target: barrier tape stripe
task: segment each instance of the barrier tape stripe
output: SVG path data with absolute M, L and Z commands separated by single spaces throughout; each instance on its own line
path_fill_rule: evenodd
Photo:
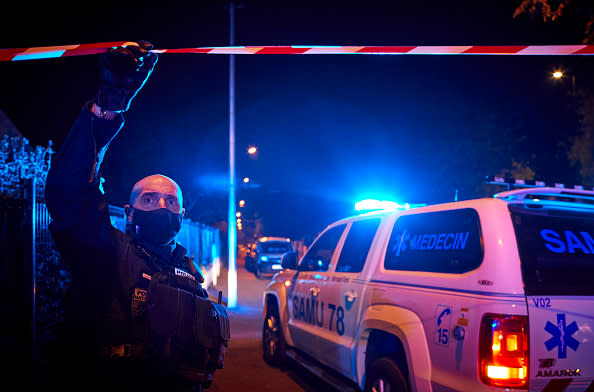
M 154 49 L 154 53 L 189 53 L 212 54 L 365 54 L 391 55 L 406 54 L 460 54 L 483 55 L 594 55 L 594 45 L 551 45 L 497 46 L 303 46 L 296 45 L 292 46 L 246 46 L 206 47 L 167 49 Z M 135 43 L 127 41 L 111 42 L 71 45 L 39 47 L 7 49 L 0 49 L 0 61 L 16 61 L 98 54 L 110 48 Z

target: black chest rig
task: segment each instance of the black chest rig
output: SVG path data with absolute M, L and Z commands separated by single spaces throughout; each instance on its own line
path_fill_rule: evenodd
M 137 254 L 144 259 L 149 267 L 155 272 L 150 275 L 143 272 L 131 296 L 131 312 L 134 324 L 142 324 L 144 338 L 145 352 L 171 370 L 191 379 L 200 378 L 200 374 L 210 374 L 224 366 L 225 348 L 228 344 L 230 333 L 229 320 L 226 309 L 223 305 L 209 299 L 206 290 L 200 285 L 205 281 L 200 272 L 196 270 L 190 258 L 184 256 L 185 250 L 178 246 L 176 250 L 181 248 L 181 252 L 174 251 L 171 259 L 167 260 L 160 254 L 151 250 L 137 242 L 132 242 Z
M 191 258 L 185 256 L 185 249 L 178 244 L 171 255 L 156 251 L 134 239 L 132 244 L 138 256 L 145 260 L 151 271 L 141 272 L 138 282 L 134 288 L 131 297 L 131 317 L 136 322 L 141 321 L 145 317 L 147 296 L 150 283 L 154 274 L 163 275 L 167 275 L 172 274 L 172 280 L 176 287 L 180 287 L 196 295 L 206 298 L 208 298 L 208 294 L 200 285 L 205 281 L 201 274 L 194 266 Z

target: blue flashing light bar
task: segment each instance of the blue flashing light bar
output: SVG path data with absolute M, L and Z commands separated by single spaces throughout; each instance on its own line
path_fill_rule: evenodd
M 407 203 L 401 204 L 396 202 L 383 200 L 382 201 L 373 199 L 366 199 L 355 203 L 355 209 L 358 211 L 373 211 L 382 210 L 386 211 L 405 210 L 425 205 L 426 204 L 413 204 Z

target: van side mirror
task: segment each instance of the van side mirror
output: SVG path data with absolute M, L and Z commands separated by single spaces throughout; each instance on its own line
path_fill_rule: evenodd
M 283 254 L 281 261 L 281 266 L 285 269 L 296 269 L 297 267 L 297 252 L 293 251 Z

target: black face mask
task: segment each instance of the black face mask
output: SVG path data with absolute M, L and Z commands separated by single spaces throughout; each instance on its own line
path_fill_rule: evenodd
M 164 245 L 170 243 L 179 231 L 181 227 L 182 215 L 173 213 L 165 208 L 149 211 L 134 209 L 132 224 L 130 228 L 131 234 L 136 236 L 143 241 L 157 245 Z

